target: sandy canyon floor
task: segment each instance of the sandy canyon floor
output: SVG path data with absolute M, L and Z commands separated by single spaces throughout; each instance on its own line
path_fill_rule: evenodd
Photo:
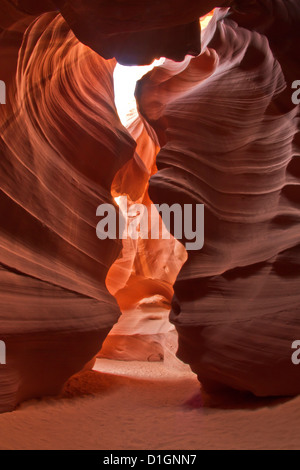
M 170 356 L 164 363 L 122 362 L 102 359 L 97 361 L 93 371 L 84 372 L 72 378 L 66 385 L 62 397 L 31 401 L 22 404 L 15 412 L 0 415 L 0 449 L 55 449 L 132 450 L 143 449 L 150 450 L 179 449 L 300 449 L 300 398 L 288 399 L 264 400 L 232 394 L 220 397 L 207 395 L 201 391 L 197 379 L 188 368 Z

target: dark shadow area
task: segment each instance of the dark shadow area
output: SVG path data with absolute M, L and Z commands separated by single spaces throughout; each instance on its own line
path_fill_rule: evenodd
M 274 398 L 264 397 L 257 397 L 250 393 L 241 392 L 229 389 L 220 393 L 209 393 L 202 389 L 183 404 L 186 409 L 204 409 L 206 408 L 224 410 L 255 410 L 266 407 L 271 408 L 281 405 L 295 398 L 296 397 L 278 397 Z

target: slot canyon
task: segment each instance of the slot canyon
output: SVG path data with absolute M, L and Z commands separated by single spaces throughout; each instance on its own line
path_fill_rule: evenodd
M 22 419 L 27 420 L 35 430 L 31 439 L 38 439 L 39 427 L 48 414 L 68 416 L 73 399 L 83 411 L 85 396 L 104 395 L 101 411 L 107 424 L 112 417 L 104 408 L 122 400 L 120 388 L 128 386 L 127 406 L 130 413 L 144 414 L 140 396 L 155 403 L 149 406 L 149 424 L 154 407 L 163 407 L 165 389 L 169 408 L 181 401 L 192 414 L 187 422 L 191 429 L 178 442 L 167 434 L 172 448 L 190 448 L 207 444 L 194 438 L 201 426 L 192 413 L 207 409 L 233 408 L 237 428 L 244 419 L 256 436 L 255 412 L 262 428 L 271 427 L 268 447 L 279 445 L 280 435 L 270 423 L 280 423 L 290 437 L 300 422 L 300 353 L 294 352 L 300 339 L 300 99 L 300 0 L 87 0 L 0 0 L 0 131 L 0 196 L 1 202 L 0 259 L 0 450 L 18 446 L 12 435 L 22 436 Z M 188 249 L 186 230 L 181 239 L 174 224 L 167 224 L 157 207 L 186 208 L 204 204 L 204 246 L 200 249 Z M 97 208 L 102 205 L 113 207 L 119 224 L 135 223 L 141 229 L 135 207 L 145 208 L 148 231 L 144 237 L 97 237 Z M 122 438 L 103 441 L 103 448 L 143 448 L 148 439 L 154 447 L 161 441 L 132 434 L 131 444 L 124 444 Z M 224 415 L 218 422 L 221 446 L 236 446 L 221 436 L 227 419 Z M 155 206 L 158 237 L 151 237 L 150 228 L 154 223 L 148 213 Z M 97 433 L 96 425 L 90 428 L 82 417 L 84 435 Z M 169 411 L 168 419 L 175 428 L 180 419 Z M 202 412 L 211 437 L 214 426 Z M 92 402 L 84 413 L 92 419 L 94 406 Z M 20 448 L 31 448 L 24 436 Z M 294 420 L 290 427 L 285 421 L 286 414 Z M 115 433 L 113 424 L 109 424 L 107 433 Z M 149 429 L 160 428 L 154 419 Z M 236 447 L 248 446 L 242 440 Z M 125 214 L 124 203 L 132 215 Z

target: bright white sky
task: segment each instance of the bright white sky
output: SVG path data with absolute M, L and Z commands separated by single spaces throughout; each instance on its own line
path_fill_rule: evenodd
M 126 118 L 128 114 L 132 109 L 136 109 L 136 103 L 134 95 L 136 83 L 140 78 L 155 67 L 163 63 L 164 59 L 154 61 L 150 66 L 124 66 L 117 64 L 114 74 L 115 97 L 115 101 L 118 112 L 120 119 L 124 126 L 126 126 L 127 119 Z
M 117 64 L 114 74 L 115 97 L 115 101 L 120 119 L 123 125 L 126 126 L 127 122 L 127 116 L 131 110 L 136 109 L 136 103 L 134 95 L 136 83 L 140 78 L 155 67 L 164 63 L 165 59 L 164 58 L 156 60 L 149 66 L 124 66 Z M 213 12 L 210 12 L 209 14 L 200 19 L 201 23 L 202 31 L 206 28 L 212 17 Z

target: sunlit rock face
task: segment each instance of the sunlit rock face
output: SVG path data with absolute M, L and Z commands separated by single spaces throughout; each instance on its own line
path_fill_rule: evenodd
M 113 240 L 99 241 L 96 236 L 96 209 L 100 203 L 115 203 L 111 193 L 111 185 L 118 170 L 133 157 L 136 144 L 119 120 L 114 104 L 113 81 L 114 61 L 107 61 L 79 42 L 61 16 L 53 13 L 43 15 L 33 22 L 25 15 L 15 14 L 11 8 L 11 26 L 0 35 L 0 71 L 4 70 L 8 93 L 6 106 L 1 107 L 0 123 L 1 129 L 1 209 L 2 219 L 0 235 L 1 253 L 0 278 L 0 334 L 7 347 L 7 365 L 0 368 L 0 411 L 11 409 L 18 402 L 25 399 L 59 392 L 66 379 L 79 370 L 99 352 L 103 340 L 120 315 L 120 311 L 115 299 L 108 291 L 105 284 L 107 272 L 121 251 L 121 242 Z M 24 27 L 31 24 L 24 34 Z
M 291 344 L 300 334 L 299 310 L 300 236 L 299 108 L 291 102 L 291 80 L 300 75 L 298 54 L 300 11 L 298 1 L 285 1 L 258 2 L 248 15 L 235 12 L 232 17 L 226 17 L 226 11 L 218 11 L 203 36 L 203 54 L 196 58 L 188 58 L 180 64 L 169 61 L 143 78 L 138 84 L 137 93 L 140 112 L 157 133 L 161 147 L 157 160 L 158 172 L 150 180 L 150 197 L 156 203 L 205 203 L 205 246 L 200 252 L 191 252 L 176 282 L 171 318 L 179 334 L 179 357 L 190 364 L 204 386 L 211 389 L 231 387 L 261 395 L 292 395 L 300 392 L 299 370 L 291 362 Z M 240 2 L 241 13 L 246 2 Z
M 186 251 L 182 244 L 171 236 L 163 226 L 163 231 L 167 239 L 152 240 L 150 231 L 154 224 L 150 221 L 148 238 L 135 240 L 131 239 L 123 240 L 123 247 L 122 252 L 107 274 L 106 284 L 109 290 L 116 298 L 122 312 L 122 316 L 117 323 L 104 343 L 99 356 L 111 359 L 127 360 L 162 361 L 165 355 L 165 347 L 170 337 L 176 339 L 176 335 L 168 334 L 175 331 L 169 320 L 169 314 L 173 293 L 173 285 L 179 272 L 187 258 Z M 137 143 L 136 154 L 117 174 L 112 185 L 112 193 L 117 201 L 126 196 L 128 207 L 137 204 L 143 204 L 150 215 L 152 202 L 149 197 L 148 190 L 148 180 L 157 170 L 155 162 L 159 148 L 153 130 L 138 116 L 137 111 L 132 111 L 128 123 L 128 130 Z

